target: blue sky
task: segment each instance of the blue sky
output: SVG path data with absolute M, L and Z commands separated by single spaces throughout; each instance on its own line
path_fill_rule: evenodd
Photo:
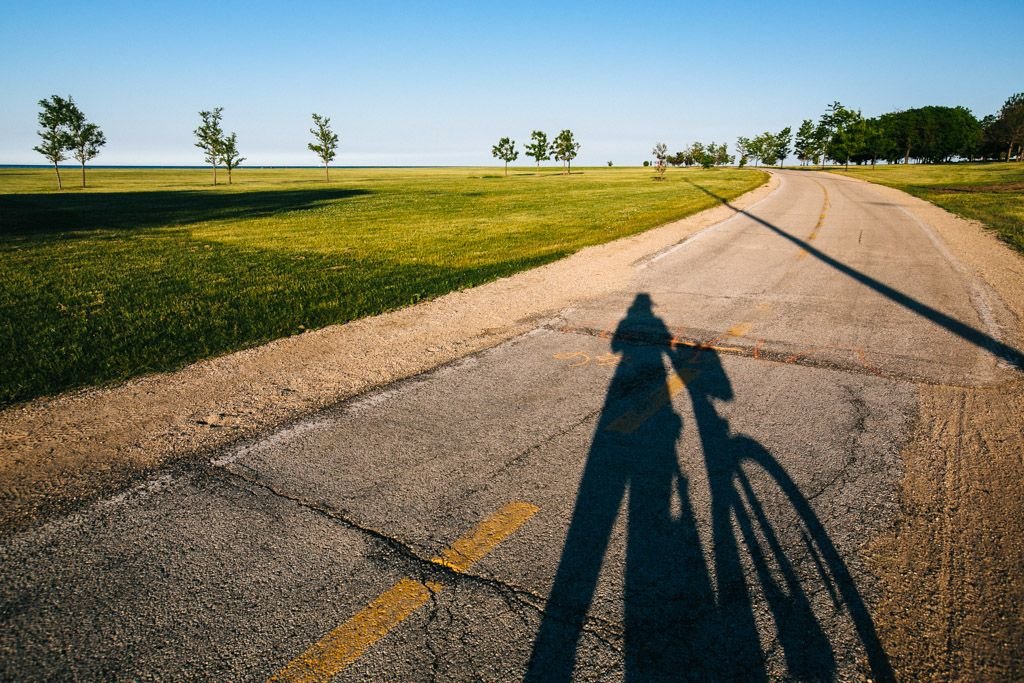
M 491 164 L 490 147 L 504 134 L 522 143 L 532 130 L 571 128 L 582 142 L 581 164 L 639 164 L 658 140 L 675 150 L 694 140 L 725 141 L 817 117 L 827 104 L 837 99 L 868 114 L 930 104 L 967 106 L 979 116 L 996 111 L 1009 94 L 1024 90 L 1024 52 L 1019 41 L 1024 2 L 643 2 L 634 7 L 622 2 L 297 2 L 22 2 L 5 0 L 0 25 L 0 163 L 45 163 L 35 151 L 37 101 L 52 94 L 72 95 L 90 119 L 102 126 L 109 140 L 97 164 L 202 164 L 202 154 L 192 146 L 198 110 L 223 106 L 225 130 L 236 131 L 247 165 L 317 163 L 306 147 L 312 111 L 330 116 L 342 140 L 336 165 L 417 164 Z

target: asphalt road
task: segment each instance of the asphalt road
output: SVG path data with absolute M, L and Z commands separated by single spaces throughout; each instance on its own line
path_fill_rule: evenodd
M 865 545 L 896 523 L 902 448 L 916 419 L 919 383 L 981 385 L 996 382 L 1014 353 L 997 340 L 998 298 L 962 269 L 926 225 L 861 182 L 785 171 L 779 189 L 754 206 L 639 264 L 629 289 L 579 305 L 507 344 L 353 400 L 263 438 L 166 471 L 135 489 L 3 540 L 0 546 L 0 680 L 354 680 L 714 680 L 891 678 L 892 670 L 871 613 L 880 589 L 862 559 Z

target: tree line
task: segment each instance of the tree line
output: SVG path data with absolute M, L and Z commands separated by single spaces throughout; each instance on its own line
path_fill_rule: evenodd
M 817 164 L 829 161 L 838 164 L 875 164 L 880 160 L 889 163 L 943 163 L 959 159 L 970 160 L 1024 160 L 1024 93 L 1017 93 L 1008 98 L 998 113 L 977 119 L 967 107 L 927 106 L 887 113 L 874 117 L 864 117 L 860 111 L 849 108 L 837 101 L 828 106 L 816 123 L 809 119 L 804 120 L 797 131 L 794 152 L 802 164 Z
M 791 153 L 803 164 L 875 164 L 880 160 L 889 163 L 943 163 L 960 159 L 974 161 L 991 160 L 1024 161 L 1024 93 L 1017 93 L 1008 98 L 998 113 L 978 119 L 965 107 L 929 106 L 887 113 L 874 117 L 864 117 L 860 111 L 849 108 L 837 101 L 830 104 L 816 122 L 810 119 L 803 120 L 795 135 L 789 126 L 775 133 L 767 131 L 753 137 L 738 137 L 736 144 L 736 155 L 729 155 L 725 145 L 695 143 L 676 154 L 669 154 L 665 143 L 658 143 L 652 151 L 655 160 L 653 165 L 658 177 L 663 176 L 667 165 L 680 166 L 700 165 L 706 168 L 738 162 L 740 168 L 750 163 L 782 166 Z
M 538 168 L 541 162 L 553 159 L 563 162 L 563 168 L 566 173 L 571 173 L 571 161 L 576 158 L 581 146 L 570 129 L 563 129 L 550 143 L 546 132 L 536 130 L 532 131 L 529 143 L 524 145 L 524 151 L 527 156 L 534 159 Z M 516 143 L 508 137 L 503 137 L 492 148 L 492 156 L 504 162 L 506 177 L 508 170 L 508 164 L 518 159 L 519 153 L 516 147 Z
M 652 151 L 658 176 L 662 178 L 667 165 L 709 167 L 734 164 L 738 155 L 740 168 L 751 163 L 782 164 L 792 152 L 802 164 L 852 163 L 941 163 L 958 159 L 1024 161 L 1024 92 L 1009 96 L 998 113 L 978 119 L 966 107 L 928 106 L 867 117 L 835 100 L 817 120 L 804 119 L 794 137 L 790 128 L 737 139 L 735 155 L 730 155 L 726 144 L 696 142 L 671 155 L 665 143 L 658 143 Z M 89 122 L 72 97 L 53 96 L 39 101 L 40 111 L 38 115 L 40 144 L 33 148 L 53 164 L 59 189 L 63 188 L 59 165 L 69 154 L 81 164 L 81 186 L 86 187 L 86 162 L 97 156 L 107 140 L 98 125 Z M 200 124 L 194 131 L 196 144 L 213 170 L 213 184 L 217 185 L 217 169 L 224 166 L 231 184 L 231 171 L 246 159 L 239 154 L 237 135 L 223 133 L 221 106 L 211 110 L 199 112 Z M 563 129 L 550 143 L 546 132 L 534 130 L 523 151 L 539 165 L 552 158 L 561 162 L 568 174 L 581 146 L 570 129 Z M 330 126 L 330 119 L 313 113 L 312 142 L 306 145 L 322 162 L 329 181 L 329 163 L 335 159 L 339 138 Z M 506 176 L 509 163 L 519 159 L 515 141 L 503 136 L 492 148 L 492 156 L 504 162 Z
M 55 95 L 39 101 L 40 111 L 38 115 L 40 144 L 33 148 L 52 163 L 56 173 L 59 191 L 63 189 L 59 163 L 67 159 L 69 152 L 81 165 L 81 185 L 86 188 L 86 162 L 96 157 L 106 141 L 105 135 L 97 125 L 89 122 L 70 96 L 66 98 Z M 213 184 L 217 185 L 217 169 L 222 166 L 226 169 L 230 185 L 232 171 L 246 159 L 238 151 L 237 133 L 225 134 L 222 127 L 223 108 L 217 107 L 211 110 L 199 112 L 200 124 L 194 131 L 196 141 L 195 146 L 202 150 L 204 161 L 213 167 Z M 330 128 L 330 118 L 314 113 L 312 117 L 314 125 L 310 130 L 314 140 L 306 146 L 323 162 L 327 180 L 329 180 L 329 163 L 335 159 L 339 141 L 338 135 Z
M 735 155 L 730 155 L 726 143 L 719 144 L 714 142 L 706 143 L 696 142 L 673 154 L 669 154 L 667 145 L 659 141 L 652 150 L 652 154 L 655 158 L 653 166 L 659 178 L 663 176 L 667 166 L 689 166 L 699 165 L 706 169 L 714 166 L 729 165 L 735 163 Z M 644 161 L 642 165 L 647 166 L 651 165 L 649 161 Z

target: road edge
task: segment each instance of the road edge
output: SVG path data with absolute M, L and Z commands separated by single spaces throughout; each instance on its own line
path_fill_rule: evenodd
M 734 215 L 734 208 L 721 205 L 631 236 L 581 250 L 559 261 L 465 290 L 456 291 L 410 307 L 277 340 L 264 345 L 196 362 L 178 371 L 141 376 L 112 387 L 92 388 L 34 400 L 0 412 L 0 532 L 11 532 L 32 524 L 35 519 L 74 509 L 101 496 L 118 492 L 159 468 L 273 430 L 338 403 L 480 352 L 534 329 L 542 321 L 570 305 L 606 294 L 628 283 L 640 261 Z M 735 207 L 747 207 L 775 191 L 780 181 L 770 170 L 767 182 L 730 202 Z

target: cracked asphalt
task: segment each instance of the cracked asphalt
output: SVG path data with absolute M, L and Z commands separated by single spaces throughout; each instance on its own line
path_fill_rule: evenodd
M 7 680 L 265 680 L 404 578 L 443 587 L 334 676 L 338 681 L 683 680 L 887 680 L 895 676 L 874 615 L 882 590 L 865 559 L 865 547 L 898 523 L 903 450 L 918 419 L 920 386 L 988 386 L 1004 380 L 1019 357 L 999 337 L 1007 312 L 995 293 L 969 275 L 923 221 L 881 200 L 872 186 L 823 175 L 783 172 L 778 190 L 742 212 L 636 264 L 630 287 L 574 306 L 510 342 L 353 399 L 267 434 L 163 471 L 133 488 L 0 541 L 0 678 Z M 519 500 L 540 509 L 466 572 L 430 560 L 502 507 Z

